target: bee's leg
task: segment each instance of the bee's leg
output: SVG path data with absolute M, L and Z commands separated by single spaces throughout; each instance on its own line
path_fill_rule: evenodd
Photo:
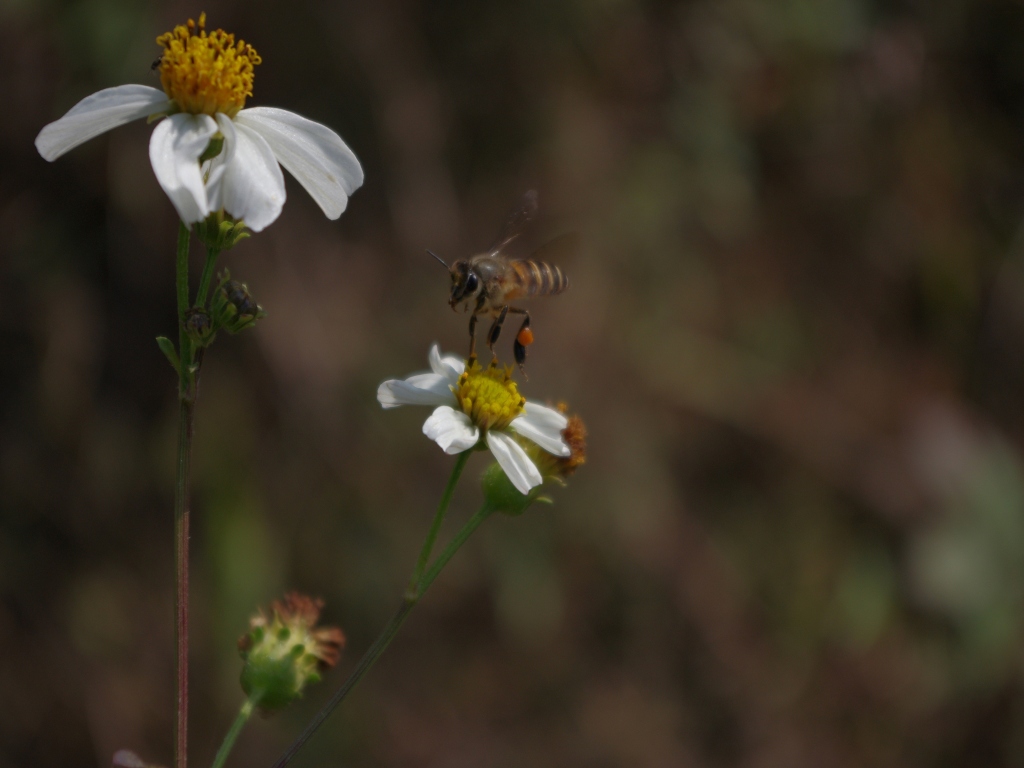
M 522 324 L 516 336 L 513 347 L 514 355 L 515 360 L 524 376 L 526 375 L 524 367 L 526 358 L 526 347 L 533 342 L 533 334 L 529 327 L 530 325 L 530 316 L 527 310 L 512 308 L 508 311 L 515 314 L 521 314 L 525 316 Z
M 493 322 L 488 332 L 487 344 L 492 353 L 492 357 L 496 360 L 497 356 L 494 350 L 494 345 L 499 337 L 506 316 L 510 308 L 507 305 L 502 307 L 500 312 Z
M 487 297 L 486 292 L 481 291 L 476 303 L 476 305 L 472 313 L 469 327 L 470 339 L 470 348 L 469 359 L 475 359 L 475 332 L 477 320 L 479 315 L 482 311 L 487 302 Z

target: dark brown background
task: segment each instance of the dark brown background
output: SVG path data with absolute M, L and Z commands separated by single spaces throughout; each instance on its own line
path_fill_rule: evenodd
M 255 332 L 219 339 L 207 357 L 198 416 L 194 518 L 193 764 L 206 766 L 241 701 L 235 641 L 253 608 L 294 587 L 322 596 L 350 640 L 341 668 L 284 715 L 248 726 L 230 765 L 269 765 L 367 647 L 396 605 L 452 461 L 419 433 L 425 409 L 382 412 L 373 395 L 380 380 L 424 368 L 430 342 L 461 352 L 466 320 L 446 308 L 447 278 L 423 248 L 454 258 L 486 245 L 524 189 L 539 188 L 545 216 L 537 236 L 576 229 L 584 240 L 565 296 L 536 305 L 528 397 L 567 400 L 591 427 L 590 461 L 552 507 L 488 522 L 436 584 L 387 655 L 296 764 L 304 766 L 999 766 L 1024 762 L 1021 607 L 1024 596 L 1024 228 L 1024 6 L 1004 0 L 887 3 L 864 0 L 705 0 L 690 2 L 230 2 L 208 3 L 209 22 L 251 41 L 263 57 L 250 104 L 286 107 L 335 127 L 361 158 L 368 178 L 340 222 L 328 222 L 293 180 L 282 218 L 225 259 L 270 314 Z M 93 141 L 50 166 L 32 148 L 38 129 L 97 88 L 130 82 L 154 84 L 155 36 L 205 9 L 176 2 L 162 12 L 132 1 L 7 2 L 0 16 L 0 765 L 103 765 L 123 746 L 164 764 L 170 761 L 174 378 L 152 339 L 174 331 L 174 214 L 147 164 L 148 127 L 140 122 Z M 453 526 L 478 504 L 476 458 L 453 506 Z

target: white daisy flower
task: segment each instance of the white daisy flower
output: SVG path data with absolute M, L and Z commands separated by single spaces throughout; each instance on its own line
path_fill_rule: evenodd
M 281 164 L 300 182 L 330 219 L 337 219 L 347 206 L 348 197 L 363 183 L 363 172 L 357 158 L 337 134 L 329 128 L 285 110 L 266 107 L 243 109 L 246 97 L 252 96 L 253 68 L 262 61 L 252 47 L 220 29 L 206 34 L 204 13 L 197 24 L 191 20 L 156 39 L 165 50 L 158 63 L 163 91 L 145 85 L 125 85 L 104 89 L 80 101 L 60 119 L 44 127 L 34 142 L 42 157 L 50 162 L 91 138 L 133 120 L 162 118 L 152 133 L 149 155 L 157 179 L 185 224 L 193 224 L 222 209 L 254 231 L 260 231 L 277 219 L 286 198 Z M 203 153 L 212 153 L 219 145 L 221 150 L 210 160 Z
M 565 416 L 554 409 L 527 400 L 520 395 L 508 369 L 500 368 L 494 363 L 484 370 L 474 358 L 467 369 L 465 362 L 454 356 L 442 356 L 436 344 L 429 351 L 430 372 L 411 375 L 403 380 L 394 379 L 383 382 L 378 388 L 377 399 L 385 409 L 405 405 L 425 405 L 436 407 L 423 426 L 423 432 L 450 455 L 473 449 L 482 439 L 512 483 L 523 495 L 543 482 L 541 472 L 512 434 L 531 440 L 544 450 L 557 456 L 569 456 L 570 448 L 563 439 L 562 432 L 568 422 Z

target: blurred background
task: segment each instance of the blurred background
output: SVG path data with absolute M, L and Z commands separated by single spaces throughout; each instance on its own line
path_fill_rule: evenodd
M 198 412 L 193 515 L 193 763 L 206 766 L 242 700 L 236 642 L 253 610 L 294 587 L 326 599 L 326 621 L 343 626 L 350 644 L 338 669 L 283 715 L 249 724 L 229 765 L 269 765 L 337 686 L 395 609 L 453 461 L 420 433 L 425 409 L 381 410 L 374 397 L 379 381 L 424 369 L 430 343 L 463 353 L 468 319 L 447 308 L 448 277 L 423 249 L 456 259 L 488 246 L 525 189 L 539 189 L 542 211 L 533 242 L 570 230 L 583 235 L 567 294 L 535 304 L 527 397 L 568 402 L 590 427 L 590 459 L 549 507 L 487 522 L 429 592 L 387 654 L 296 762 L 297 766 L 1010 766 L 1024 761 L 1024 4 L 1009 0 L 775 0 L 436 2 L 175 2 L 2 0 L 0 17 L 0 563 L 0 765 L 105 765 L 121 747 L 168 765 L 172 724 L 172 491 L 176 420 L 175 380 L 153 337 L 174 334 L 174 211 L 152 177 L 143 121 L 114 131 L 47 165 L 32 148 L 37 130 L 96 89 L 129 82 L 157 86 L 155 36 L 199 13 L 254 45 L 263 58 L 249 104 L 286 107 L 337 129 L 362 160 L 367 178 L 340 221 L 330 223 L 292 178 L 283 216 L 224 259 L 270 314 L 253 332 L 219 338 L 206 357 Z M 478 505 L 483 455 L 472 460 L 445 529 L 450 534 Z M 498 346 L 510 362 L 511 333 Z

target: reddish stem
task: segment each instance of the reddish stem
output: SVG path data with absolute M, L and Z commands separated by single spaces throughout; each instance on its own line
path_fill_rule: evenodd
M 174 768 L 187 768 L 189 619 L 189 497 L 191 452 L 197 373 L 192 369 L 193 353 L 190 341 L 185 332 L 185 314 L 188 308 L 188 257 L 190 230 L 182 223 L 179 227 L 176 270 L 176 281 L 179 327 L 179 402 L 180 406 L 174 513 L 176 585 L 175 598 L 175 628 L 174 637 L 175 653 L 176 709 L 174 739 Z
M 190 514 L 188 500 L 194 407 L 194 402 L 182 399 L 179 432 L 178 483 L 175 508 L 175 550 L 176 558 L 175 629 L 177 703 L 176 709 L 175 742 L 176 768 L 186 768 L 187 758 L 188 669 L 189 627 L 189 537 Z

